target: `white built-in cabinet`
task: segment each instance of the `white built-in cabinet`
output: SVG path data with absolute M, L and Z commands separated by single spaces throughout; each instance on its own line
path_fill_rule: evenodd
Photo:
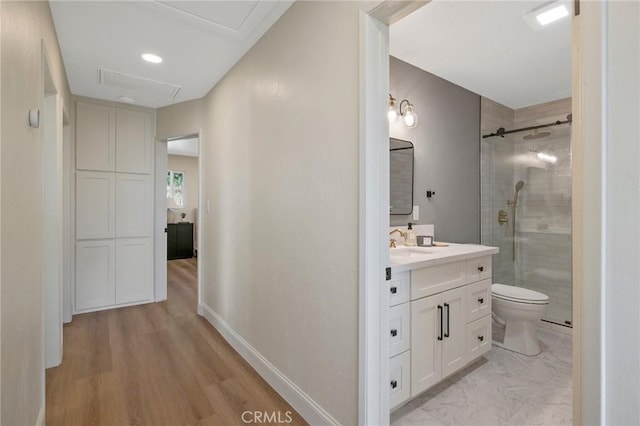
M 115 217 L 115 174 L 107 172 L 77 171 L 76 176 L 76 240 L 107 238 L 114 238 L 116 222 Z
M 151 117 L 149 113 L 130 110 L 116 109 L 116 125 L 115 129 L 116 137 L 116 171 L 130 173 L 143 173 L 150 174 L 152 167 L 152 146 L 153 140 L 151 134 Z
M 82 170 L 105 171 L 115 171 L 115 128 L 116 110 L 112 107 L 82 102 L 78 102 L 76 112 L 76 170 Z
M 394 409 L 433 386 L 477 359 L 491 348 L 491 256 L 482 256 L 465 260 L 447 262 L 429 267 L 396 273 L 389 282 L 390 300 L 390 406 Z
M 75 227 L 76 249 L 76 271 L 74 312 L 78 313 L 153 301 L 153 201 L 154 187 L 152 179 L 153 160 L 153 112 L 145 110 L 136 110 L 86 102 L 76 102 L 76 220 Z

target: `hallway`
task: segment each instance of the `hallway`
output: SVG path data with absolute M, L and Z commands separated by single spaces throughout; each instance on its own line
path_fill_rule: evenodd
M 197 267 L 195 258 L 168 262 L 168 301 L 79 315 L 64 327 L 64 354 L 62 366 L 46 370 L 46 425 L 227 425 L 242 424 L 243 413 L 249 411 L 244 418 L 254 423 L 254 412 L 280 415 L 280 419 L 286 420 L 288 411 L 292 419 L 291 424 L 306 424 L 302 418 L 236 353 L 207 321 L 196 314 L 197 298 Z

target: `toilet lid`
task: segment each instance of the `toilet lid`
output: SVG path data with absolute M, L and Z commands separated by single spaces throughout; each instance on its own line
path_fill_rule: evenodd
M 496 283 L 491 285 L 492 295 L 503 299 L 526 302 L 532 302 L 543 303 L 549 300 L 548 296 L 542 293 L 528 289 L 514 286 Z

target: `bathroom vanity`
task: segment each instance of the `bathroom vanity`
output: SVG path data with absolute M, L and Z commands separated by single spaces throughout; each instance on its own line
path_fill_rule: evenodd
M 468 244 L 451 244 L 446 247 L 403 247 L 390 249 L 392 279 L 388 282 L 390 294 L 390 406 L 393 410 L 476 360 L 491 348 L 491 309 L 492 255 L 498 253 L 498 248 Z

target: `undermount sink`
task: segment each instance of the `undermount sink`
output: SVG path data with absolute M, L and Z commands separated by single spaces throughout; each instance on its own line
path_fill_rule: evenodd
M 440 253 L 437 249 L 433 249 L 418 247 L 411 248 L 396 248 L 390 250 L 390 257 L 400 259 L 408 259 L 421 257 L 426 255 Z

